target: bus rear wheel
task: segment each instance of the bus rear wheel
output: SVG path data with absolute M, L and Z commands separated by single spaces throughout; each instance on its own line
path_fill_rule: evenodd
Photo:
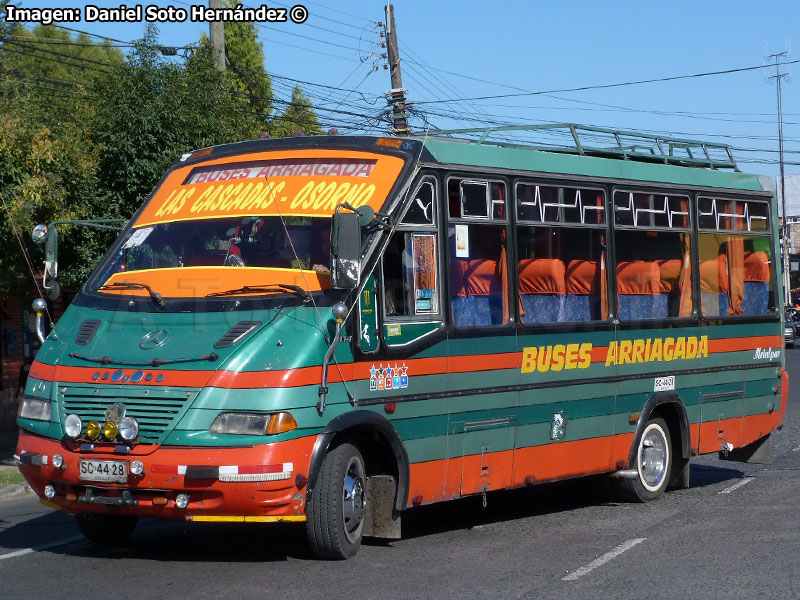
M 636 502 L 644 502 L 658 499 L 665 491 L 670 481 L 673 462 L 671 450 L 671 440 L 668 426 L 662 418 L 655 418 L 648 421 L 640 438 L 636 451 L 634 468 L 637 472 L 637 478 L 616 480 L 618 495 L 624 500 Z
M 339 560 L 349 558 L 356 554 L 361 544 L 367 499 L 365 470 L 363 457 L 356 447 L 348 443 L 344 443 L 337 446 L 327 454 L 323 460 L 316 486 L 307 508 L 306 531 L 313 553 L 320 558 Z
M 104 548 L 117 548 L 122 546 L 130 536 L 137 524 L 137 517 L 118 515 L 109 515 L 82 513 L 75 516 L 80 531 L 87 539 L 95 544 Z

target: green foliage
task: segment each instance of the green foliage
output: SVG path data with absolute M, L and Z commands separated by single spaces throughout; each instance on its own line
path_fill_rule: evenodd
M 322 132 L 310 99 L 303 94 L 299 86 L 295 86 L 293 90 L 291 102 L 286 107 L 282 115 L 271 123 L 270 132 L 273 137 L 288 137 L 294 135 L 294 132 L 299 129 L 306 135 L 318 135 Z
M 265 57 L 262 42 L 258 40 L 257 31 L 254 24 L 246 22 L 224 22 L 225 49 L 227 66 L 226 75 L 228 85 L 234 100 L 246 104 L 255 119 L 264 127 L 272 111 L 273 95 L 270 78 L 265 69 Z M 204 32 L 200 40 L 202 46 L 210 46 L 210 38 Z M 224 4 L 232 9 L 239 3 L 233 0 L 226 0 Z
M 163 60 L 156 50 L 156 29 L 150 27 L 143 39 L 123 62 L 97 81 L 98 107 L 93 129 L 96 141 L 102 145 L 98 175 L 100 187 L 105 197 L 108 215 L 131 216 L 169 166 L 184 152 L 216 144 L 255 138 L 257 129 L 250 113 L 241 103 L 231 101 L 225 76 L 214 69 L 210 50 L 204 46 L 199 49 L 185 67 Z
M 109 43 L 96 43 L 84 34 L 73 36 L 58 27 L 40 26 L 30 29 L 4 22 L 3 12 L 10 0 L 0 0 L 0 191 L 37 272 L 43 269 L 43 249 L 31 243 L 30 232 L 35 223 L 69 219 L 130 218 L 171 164 L 184 152 L 217 144 L 253 139 L 265 128 L 274 136 L 291 136 L 298 127 L 310 136 L 319 132 L 319 124 L 309 98 L 295 87 L 292 100 L 281 114 L 275 115 L 271 80 L 264 67 L 264 51 L 253 23 L 225 23 L 228 70 L 223 74 L 214 68 L 210 47 L 204 43 L 183 63 L 161 57 L 154 26 L 126 57 Z M 77 287 L 90 273 L 116 234 L 78 226 L 60 226 L 60 281 L 65 287 Z M 5 210 L 0 206 L 0 243 L 6 252 L 0 254 L 0 294 L 30 289 L 30 274 Z

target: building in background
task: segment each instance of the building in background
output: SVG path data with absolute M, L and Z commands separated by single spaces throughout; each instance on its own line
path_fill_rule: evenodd
M 785 175 L 786 191 L 786 210 L 789 227 L 789 256 L 790 288 L 792 292 L 792 304 L 800 303 L 800 173 L 791 175 Z M 781 193 L 781 181 L 777 180 L 777 199 L 780 207 Z

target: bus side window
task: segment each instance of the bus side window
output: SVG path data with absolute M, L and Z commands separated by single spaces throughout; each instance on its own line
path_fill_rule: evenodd
M 413 318 L 417 320 L 435 320 L 440 315 L 438 286 L 439 276 L 437 265 L 438 258 L 437 233 L 435 228 L 436 218 L 435 185 L 431 179 L 424 179 L 411 196 L 411 201 L 386 250 L 383 259 L 383 295 L 384 313 L 387 318 Z

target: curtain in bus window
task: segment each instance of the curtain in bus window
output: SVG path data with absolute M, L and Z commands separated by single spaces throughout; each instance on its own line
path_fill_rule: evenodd
M 502 319 L 503 324 L 509 322 L 509 290 L 506 243 L 507 237 L 507 231 L 501 230 L 501 248 L 500 257 L 498 263 L 498 277 L 501 283 Z
M 693 307 L 692 294 L 691 259 L 690 247 L 691 243 L 691 239 L 690 234 L 686 233 L 681 236 L 684 249 L 684 253 L 679 280 L 679 317 L 687 317 L 691 316 Z
M 450 275 L 451 304 L 453 315 L 453 321 L 456 326 L 481 326 L 502 324 L 507 321 L 507 301 L 504 297 L 502 260 L 505 256 L 502 239 L 503 227 L 464 225 L 456 225 L 449 228 L 449 242 L 451 254 Z M 464 228 L 460 230 L 460 243 L 464 246 L 460 250 L 456 248 L 456 232 L 458 227 Z
M 729 304 L 728 315 L 739 315 L 743 314 L 744 284 L 745 280 L 744 261 L 744 240 L 738 236 L 728 236 L 726 246 L 726 251 L 729 279 Z
M 698 238 L 699 253 L 700 261 L 699 270 L 702 314 L 707 317 L 714 317 L 725 316 L 729 314 L 729 285 L 730 281 L 727 254 L 727 234 L 701 233 Z

